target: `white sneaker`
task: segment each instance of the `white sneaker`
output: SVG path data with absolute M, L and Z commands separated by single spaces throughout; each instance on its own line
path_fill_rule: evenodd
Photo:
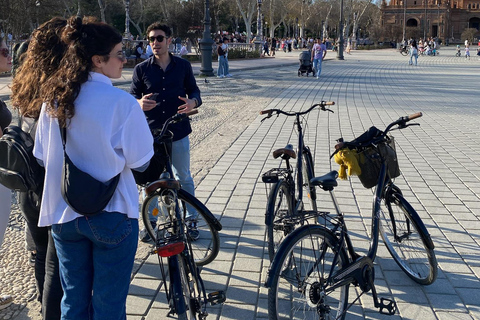
M 223 75 L 219 75 L 221 76 L 217 76 L 217 78 L 224 78 L 226 76 Z
M 227 74 L 226 77 L 232 77 L 232 75 L 231 74 Z
M 12 304 L 13 300 L 13 297 L 9 295 L 5 295 L 0 297 L 0 310 L 2 310 L 8 307 Z

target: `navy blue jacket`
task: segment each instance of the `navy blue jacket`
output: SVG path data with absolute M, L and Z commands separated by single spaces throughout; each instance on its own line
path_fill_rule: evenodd
M 148 123 L 151 129 L 161 128 L 164 122 L 169 118 L 178 112 L 178 107 L 185 103 L 177 97 L 187 97 L 190 99 L 197 98 L 199 107 L 202 103 L 200 95 L 200 91 L 196 83 L 191 65 L 187 60 L 171 55 L 171 61 L 165 72 L 155 61 L 155 57 L 153 56 L 134 67 L 130 92 L 135 98 L 140 99 L 145 95 L 151 93 L 159 93 L 156 98 L 157 106 L 151 110 L 144 112 Z M 169 125 L 169 129 L 174 134 L 173 141 L 179 140 L 189 135 L 192 131 L 189 120 Z

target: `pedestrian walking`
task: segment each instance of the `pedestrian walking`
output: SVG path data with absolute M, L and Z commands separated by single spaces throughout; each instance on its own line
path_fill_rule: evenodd
M 470 59 L 470 49 L 468 44 L 466 45 L 465 46 L 465 58 Z
M 218 68 L 217 66 L 217 77 L 220 78 L 224 78 L 226 74 L 225 72 L 226 58 L 226 54 L 224 50 L 223 49 L 223 40 L 219 40 L 217 46 Z
M 277 45 L 277 41 L 275 37 L 274 36 L 271 40 L 271 50 L 272 56 L 275 56 L 276 47 Z
M 199 107 L 202 103 L 199 89 L 196 83 L 190 63 L 182 58 L 171 55 L 168 51 L 168 47 L 171 41 L 171 28 L 156 21 L 146 29 L 148 38 L 154 52 L 154 56 L 134 67 L 130 92 L 138 101 L 146 117 L 151 129 L 161 128 L 166 120 L 177 113 L 185 113 Z M 169 126 L 169 130 L 173 133 L 171 160 L 175 178 L 180 181 L 183 189 L 194 196 L 195 187 L 190 170 L 190 144 L 189 135 L 192 131 L 189 119 Z M 199 235 L 196 226 L 196 218 L 198 214 L 192 207 L 187 206 L 187 223 L 189 236 L 196 240 Z M 153 93 L 157 94 L 155 100 L 151 100 Z M 144 241 L 149 241 L 146 235 Z M 153 181 L 159 177 L 152 177 Z
M 414 39 L 411 43 L 409 51 L 410 58 L 409 61 L 409 65 L 413 65 L 413 58 L 415 58 L 415 66 L 417 66 L 418 54 L 418 48 L 415 40 Z
M 153 141 L 146 120 L 135 99 L 123 90 L 113 87 L 110 78 L 120 78 L 126 59 L 122 49 L 122 35 L 112 27 L 88 17 L 70 17 L 61 37 L 68 47 L 58 69 L 45 83 L 41 90 L 45 97 L 39 117 L 34 149 L 34 155 L 45 167 L 46 173 L 40 213 L 39 226 L 52 226 L 52 234 L 57 252 L 64 295 L 61 304 L 62 319 L 126 320 L 126 301 L 138 240 L 138 192 L 131 170 L 144 170 L 153 154 Z M 118 176 L 118 184 L 107 206 L 99 213 L 87 217 L 76 212 L 63 199 L 61 190 L 62 172 L 65 153 L 78 168 L 99 181 L 106 182 Z M 66 133 L 63 140 L 60 133 L 64 129 Z
M 322 66 L 322 62 L 325 57 L 327 52 L 325 44 L 323 43 L 322 42 L 320 38 L 317 38 L 316 43 L 313 45 L 312 50 L 311 58 L 313 63 L 314 75 L 315 76 L 319 79 L 321 74 Z
M 223 62 L 224 64 L 224 73 L 225 77 L 232 77 L 232 76 L 229 71 L 229 67 L 228 54 L 229 49 L 228 47 L 229 39 L 226 37 L 223 38 L 222 48 L 225 54 L 225 58 Z

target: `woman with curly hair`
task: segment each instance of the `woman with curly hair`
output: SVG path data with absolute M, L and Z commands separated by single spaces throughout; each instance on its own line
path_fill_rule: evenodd
M 48 78 L 57 70 L 66 50 L 66 45 L 60 38 L 62 32 L 67 23 L 66 19 L 57 17 L 46 22 L 33 32 L 28 44 L 22 44 L 16 53 L 19 63 L 12 85 L 12 93 L 11 100 L 14 107 L 18 109 L 22 120 L 22 129 L 31 134 L 35 139 L 35 131 L 43 100 L 41 94 L 41 89 Z M 60 305 L 63 293 L 60 281 L 58 261 L 53 240 L 49 231 L 49 227 L 39 227 L 40 200 L 42 195 L 42 190 L 24 192 L 19 192 L 19 206 L 24 216 L 35 246 L 36 255 L 35 262 L 35 275 L 38 293 L 37 298 L 42 305 L 42 315 L 44 319 L 55 320 L 61 318 Z
M 62 34 L 62 39 L 68 46 L 58 68 L 42 87 L 42 95 L 45 99 L 40 113 L 35 141 L 34 154 L 45 166 L 46 173 L 40 213 L 39 226 L 51 226 L 60 266 L 60 274 L 64 294 L 61 305 L 62 319 L 82 319 L 115 320 L 126 319 L 126 301 L 137 244 L 138 230 L 138 192 L 131 170 L 146 168 L 153 153 L 153 139 L 144 115 L 136 99 L 126 92 L 112 86 L 111 78 L 120 78 L 126 60 L 122 47 L 122 36 L 109 25 L 86 18 L 71 17 Z M 99 181 L 106 182 L 119 174 L 119 182 L 111 199 L 102 212 L 88 218 L 75 212 L 63 199 L 61 193 L 62 170 L 64 155 L 60 128 L 66 128 L 66 152 L 73 163 L 80 169 Z

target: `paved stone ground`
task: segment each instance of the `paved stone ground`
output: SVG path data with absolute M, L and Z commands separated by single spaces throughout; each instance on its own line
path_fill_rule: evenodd
M 342 136 L 348 140 L 360 134 L 372 125 L 382 128 L 400 116 L 420 111 L 425 115 L 417 121 L 422 125 L 394 132 L 402 175 L 396 181 L 411 204 L 416 208 L 432 235 L 439 266 L 438 279 L 432 286 L 422 287 L 410 280 L 395 264 L 384 247 L 380 246 L 376 261 L 377 289 L 381 295 L 395 299 L 400 313 L 389 317 L 381 315 L 374 309 L 370 295 L 364 295 L 348 315 L 347 319 L 480 319 L 480 169 L 479 124 L 480 118 L 477 73 L 479 62 L 475 56 L 469 60 L 455 57 L 453 48 L 443 48 L 439 57 L 420 57 L 418 66 L 408 66 L 407 59 L 394 50 L 358 52 L 345 56 L 345 61 L 329 60 L 324 65 L 321 80 L 296 76 L 296 66 L 238 73 L 226 82 L 215 79 L 210 82 L 211 87 L 219 86 L 222 97 L 215 93 L 215 106 L 224 105 L 218 126 L 192 153 L 192 160 L 207 159 L 201 165 L 194 167 L 197 185 L 196 194 L 220 218 L 224 228 L 221 232 L 221 252 L 214 262 L 203 268 L 202 275 L 208 291 L 226 290 L 227 302 L 222 306 L 208 308 L 210 319 L 259 319 L 267 317 L 267 290 L 262 286 L 269 263 L 265 245 L 264 213 L 266 202 L 266 187 L 260 180 L 261 173 L 279 164 L 271 156 L 271 151 L 291 141 L 295 146 L 296 137 L 291 119 L 280 117 L 260 122 L 261 116 L 254 116 L 259 109 L 280 108 L 287 110 L 301 110 L 320 100 L 333 100 L 335 113 L 312 112 L 307 119 L 307 144 L 314 148 L 315 170 L 318 175 L 338 167 L 328 159 L 336 139 Z M 160 287 L 159 270 L 152 256 L 139 263 L 133 278 L 127 305 L 128 320 L 166 318 L 165 295 Z M 349 227 L 354 235 L 354 244 L 364 251 L 368 246 L 372 191 L 363 188 L 355 176 L 349 181 L 342 181 L 336 191 L 342 209 L 347 214 Z M 326 198 L 319 201 L 321 208 L 330 209 Z M 228 89 L 241 84 L 250 84 L 244 87 Z

